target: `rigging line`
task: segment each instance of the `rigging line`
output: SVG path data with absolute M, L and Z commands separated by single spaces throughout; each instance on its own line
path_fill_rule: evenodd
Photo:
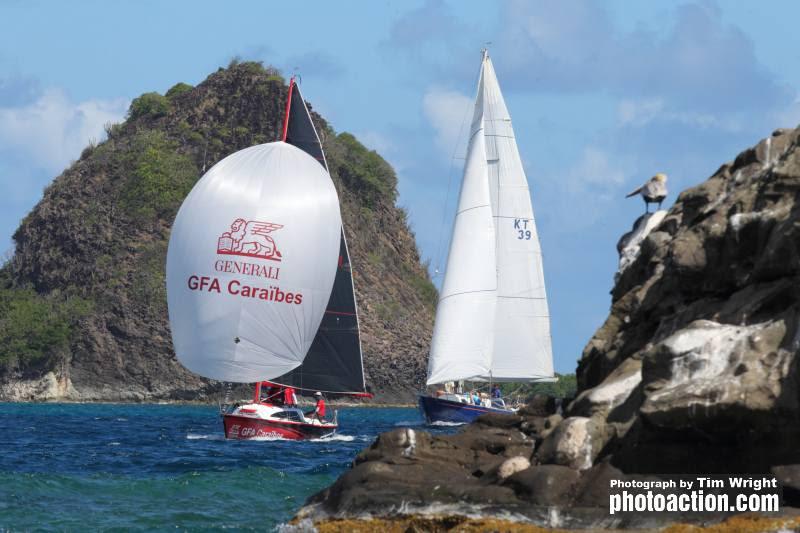
M 478 290 L 474 290 L 464 291 L 456 293 L 450 294 L 439 299 L 439 303 L 443 301 L 454 296 L 458 296 L 460 295 L 477 293 L 492 292 L 496 292 L 496 289 L 480 289 Z
M 462 134 L 470 109 L 474 110 L 474 103 L 473 106 L 467 106 L 463 115 L 458 134 L 453 147 L 448 173 L 448 183 L 440 227 L 440 232 L 438 240 L 437 247 L 434 277 L 441 272 L 442 260 L 442 244 L 447 214 L 447 208 L 452 187 L 453 171 L 456 160 L 466 160 L 466 157 L 457 159 L 456 154 Z M 480 78 L 483 67 L 483 62 L 481 62 L 481 66 L 478 70 L 477 76 L 475 78 L 474 86 Z

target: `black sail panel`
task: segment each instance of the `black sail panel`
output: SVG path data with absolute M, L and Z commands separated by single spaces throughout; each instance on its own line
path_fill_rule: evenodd
M 301 389 L 340 393 L 360 393 L 365 391 L 358 325 L 349 259 L 343 234 L 340 249 L 340 260 L 331 297 L 317 334 L 308 353 L 301 366 L 286 374 L 271 381 Z
M 278 384 L 289 385 L 299 389 L 314 390 L 335 393 L 362 393 L 366 391 L 364 379 L 358 320 L 349 254 L 345 237 L 342 229 L 338 267 L 330 298 L 318 332 L 302 365 L 290 372 L 271 381 Z M 316 159 L 328 170 L 327 164 L 321 144 L 307 108 L 297 85 L 292 81 L 290 87 L 291 92 L 284 132 L 284 141 L 300 148 Z
M 292 81 L 290 87 L 291 93 L 285 127 L 284 141 L 301 149 L 319 161 L 327 172 L 328 168 L 320 140 L 298 86 Z

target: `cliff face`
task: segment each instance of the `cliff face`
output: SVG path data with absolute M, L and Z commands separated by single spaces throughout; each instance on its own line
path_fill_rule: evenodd
M 0 273 L 0 338 L 16 340 L 0 346 L 0 399 L 35 399 L 56 398 L 96 400 L 201 399 L 219 387 L 185 370 L 177 361 L 172 350 L 167 314 L 164 280 L 165 257 L 171 222 L 183 198 L 203 172 L 228 154 L 251 145 L 273 141 L 279 137 L 287 88 L 280 75 L 255 63 L 239 63 L 217 71 L 196 87 L 178 84 L 163 96 L 151 92 L 133 100 L 127 121 L 107 128 L 108 141 L 85 149 L 79 160 L 57 177 L 14 235 L 16 254 Z M 350 250 L 360 314 L 366 378 L 373 391 L 388 401 L 410 397 L 423 381 L 436 293 L 421 262 L 403 210 L 396 206 L 396 177 L 390 165 L 347 133 L 336 134 L 323 119 L 314 113 L 340 200 Z M 20 307 L 41 315 L 42 331 L 32 336 L 23 317 L 11 322 Z
M 777 132 L 721 167 L 709 180 L 680 194 L 671 209 L 641 217 L 620 241 L 621 269 L 616 278 L 609 317 L 586 346 L 577 370 L 578 394 L 562 413 L 541 397 L 514 415 L 485 415 L 456 435 L 442 438 L 404 428 L 382 435 L 333 486 L 312 497 L 300 514 L 313 519 L 330 516 L 389 515 L 403 513 L 392 503 L 402 501 L 406 510 L 426 512 L 435 504 L 454 513 L 516 514 L 543 525 L 569 527 L 656 527 L 668 521 L 721 518 L 717 515 L 630 514 L 612 519 L 608 513 L 610 480 L 656 480 L 679 474 L 749 474 L 776 477 L 783 486 L 783 506 L 800 506 L 800 371 L 800 129 Z
M 610 316 L 586 346 L 578 368 L 579 395 L 567 413 L 591 427 L 586 442 L 595 461 L 606 456 L 625 471 L 658 472 L 728 472 L 734 469 L 765 474 L 772 465 L 800 462 L 796 444 L 800 431 L 800 388 L 797 359 L 800 342 L 800 175 L 800 130 L 779 131 L 724 165 L 705 182 L 680 194 L 674 206 L 641 242 L 638 256 L 619 276 L 613 290 Z

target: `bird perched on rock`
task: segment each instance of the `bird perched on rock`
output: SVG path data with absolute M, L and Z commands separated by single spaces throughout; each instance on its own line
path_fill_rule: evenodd
M 641 194 L 646 206 L 646 212 L 649 212 L 649 203 L 658 203 L 659 210 L 663 201 L 668 193 L 666 185 L 667 179 L 666 174 L 658 173 L 648 180 L 645 184 L 628 194 L 626 198 L 631 197 L 637 194 Z

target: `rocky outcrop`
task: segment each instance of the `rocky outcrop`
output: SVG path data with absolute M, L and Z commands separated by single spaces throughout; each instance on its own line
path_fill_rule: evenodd
M 580 396 L 568 407 L 568 414 L 585 415 L 601 411 L 609 439 L 601 456 L 627 472 L 729 472 L 735 470 L 766 474 L 772 465 L 800 463 L 800 454 L 792 444 L 800 437 L 800 388 L 797 359 L 800 342 L 800 214 L 800 149 L 797 131 L 779 131 L 720 168 L 709 180 L 682 193 L 660 223 L 652 228 L 641 241 L 639 254 L 620 274 L 612 293 L 611 314 L 585 348 L 578 370 Z M 609 396 L 616 398 L 605 408 L 596 398 Z
M 433 473 L 427 480 L 418 480 L 414 501 L 455 503 L 459 497 L 475 505 L 490 504 L 543 525 L 591 525 L 598 528 L 596 510 L 608 517 L 609 480 L 654 480 L 677 474 L 747 474 L 775 477 L 784 484 L 784 505 L 800 507 L 800 368 L 800 130 L 781 130 L 724 165 L 705 182 L 680 194 L 672 209 L 641 217 L 619 243 L 621 259 L 607 320 L 588 343 L 578 364 L 578 394 L 561 416 L 541 397 L 514 415 L 482 419 L 453 437 L 432 437 L 416 431 L 416 442 L 426 442 L 425 450 L 441 450 L 407 458 L 408 465 L 398 462 L 381 439 L 357 459 L 355 468 L 328 490 L 312 498 L 312 508 L 334 515 L 353 513 L 361 508 L 342 504 L 350 493 L 371 494 L 370 487 L 381 486 L 380 500 L 363 499 L 370 511 L 387 514 L 387 502 L 402 500 L 411 467 Z M 510 449 L 531 465 L 504 478 L 495 470 L 508 459 Z M 356 479 L 354 472 L 369 472 L 380 464 L 392 465 L 392 483 L 372 483 L 368 474 Z M 499 453 L 481 444 L 495 434 L 508 440 Z M 558 509 L 558 520 L 541 512 L 543 505 Z M 469 490 L 455 493 L 450 478 Z M 659 515 L 656 522 L 682 518 Z
M 196 87 L 178 84 L 163 95 L 148 93 L 134 100 L 125 123 L 107 126 L 108 140 L 85 150 L 79 159 L 55 179 L 15 233 L 15 256 L 0 272 L 0 399 L 44 399 L 139 401 L 167 399 L 208 401 L 221 387 L 185 370 L 174 357 L 167 315 L 164 275 L 166 249 L 172 221 L 183 198 L 203 172 L 233 151 L 279 138 L 287 87 L 278 73 L 255 63 L 236 63 L 210 76 Z M 422 263 L 403 209 L 396 206 L 396 176 L 387 162 L 346 133 L 337 133 L 320 117 L 314 113 L 340 200 L 350 252 L 361 323 L 366 381 L 381 401 L 407 401 L 423 384 L 436 292 Z M 55 315 L 57 309 L 65 316 L 36 330 L 29 321 Z M 34 385 L 50 374 L 63 386 Z M 13 320 L 5 318 L 16 309 L 22 309 Z M 16 297 L 20 305 L 6 305 Z

